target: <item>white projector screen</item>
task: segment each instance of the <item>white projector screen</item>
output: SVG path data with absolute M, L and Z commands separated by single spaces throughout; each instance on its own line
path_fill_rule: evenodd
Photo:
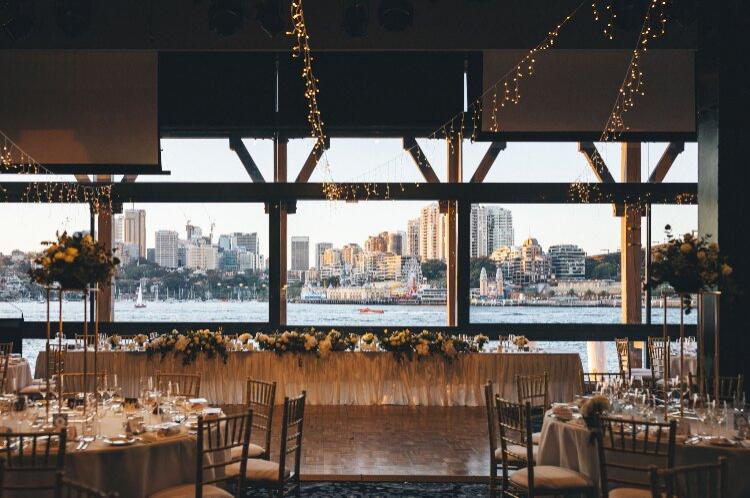
M 519 105 L 508 104 L 496 114 L 500 132 L 541 132 L 596 133 L 602 132 L 629 64 L 632 52 L 628 50 L 579 50 L 554 49 L 537 54 L 534 75 L 521 78 L 521 99 Z M 633 133 L 695 133 L 694 51 L 688 50 L 647 50 L 641 61 L 645 95 L 638 97 L 634 108 L 625 114 L 625 122 Z M 493 91 L 488 89 L 524 57 L 525 52 L 516 50 L 496 50 L 483 52 L 482 75 L 482 91 L 487 93 L 483 98 L 482 131 L 490 131 L 492 127 L 492 107 Z M 502 94 L 502 87 L 498 93 L 498 101 Z
M 0 52 L 0 129 L 28 154 L 41 164 L 102 165 L 151 165 L 159 168 L 159 141 L 157 95 L 157 55 L 155 51 L 30 51 L 10 50 Z M 90 173 L 96 173 L 96 168 L 92 166 Z

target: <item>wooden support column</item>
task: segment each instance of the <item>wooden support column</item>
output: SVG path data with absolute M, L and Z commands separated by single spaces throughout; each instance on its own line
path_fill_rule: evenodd
M 287 325 L 287 298 L 286 294 L 287 286 L 287 205 L 283 202 L 277 202 L 269 212 L 270 242 L 269 281 L 269 320 L 273 326 Z M 274 182 L 279 183 L 287 183 L 287 149 L 288 139 L 277 136 L 274 141 Z
M 458 272 L 457 243 L 457 200 L 448 201 L 446 246 L 447 274 L 447 320 L 449 326 L 457 326 L 458 281 L 457 276 Z M 447 173 L 448 183 L 460 183 L 462 179 L 462 143 L 459 136 L 447 139 Z M 468 272 L 468 267 L 463 270 Z
M 641 217 L 640 206 L 625 204 L 621 219 L 621 322 L 626 323 L 642 323 L 642 310 L 641 249 Z M 641 183 L 641 143 L 626 142 L 621 144 L 621 177 L 623 183 Z
M 109 322 L 114 321 L 114 297 L 111 285 L 104 285 L 100 287 L 97 299 L 99 322 Z M 109 252 L 113 246 L 113 227 L 112 212 L 100 211 L 97 217 L 97 241 L 102 244 Z M 95 178 L 97 182 L 112 182 L 112 175 L 97 175 Z
M 457 280 L 457 326 L 461 328 L 469 326 L 470 322 L 470 250 L 471 228 L 471 201 L 466 199 L 460 199 L 458 203 L 457 251 L 457 261 L 458 265 Z

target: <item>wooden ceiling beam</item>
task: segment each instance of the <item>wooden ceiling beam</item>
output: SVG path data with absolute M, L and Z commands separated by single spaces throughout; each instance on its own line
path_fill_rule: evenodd
M 255 162 L 239 136 L 234 136 L 229 138 L 229 147 L 236 153 L 246 170 L 248 174 L 254 183 L 266 183 L 256 163 Z
M 616 183 L 610 171 L 593 142 L 578 142 L 578 150 L 584 155 L 592 170 L 601 183 Z
M 427 183 L 440 183 L 440 181 L 433 169 L 428 159 L 414 137 L 403 137 L 403 148 L 409 153 Z
M 670 142 L 649 177 L 648 182 L 653 183 L 661 183 L 664 179 L 678 156 L 684 151 L 684 142 Z
M 500 152 L 506 148 L 507 143 L 502 141 L 493 141 L 481 160 L 477 168 L 470 181 L 472 183 L 482 183 L 486 177 L 489 171 L 494 163 Z
M 324 148 L 314 146 L 305 161 L 295 181 L 299 183 L 304 183 L 308 182 L 311 176 L 325 151 L 330 148 L 330 141 L 327 137 L 324 143 Z

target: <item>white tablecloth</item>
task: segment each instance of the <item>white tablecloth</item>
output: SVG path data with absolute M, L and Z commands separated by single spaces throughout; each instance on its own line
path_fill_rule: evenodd
M 28 362 L 24 359 L 13 362 L 12 359 L 8 366 L 7 381 L 6 387 L 11 390 L 15 385 L 15 390 L 19 390 L 31 384 L 33 378 L 32 377 L 30 366 Z
M 201 395 L 216 403 L 242 403 L 247 377 L 278 382 L 276 403 L 281 403 L 285 395 L 294 395 L 304 389 L 307 393 L 307 403 L 314 405 L 389 405 L 480 406 L 484 404 L 483 385 L 489 379 L 495 383 L 497 392 L 510 399 L 516 399 L 515 376 L 549 372 L 551 401 L 569 400 L 577 393 L 582 369 L 580 357 L 574 353 L 483 353 L 463 355 L 451 361 L 438 357 L 430 357 L 420 360 L 396 359 L 391 353 L 375 352 L 334 352 L 321 359 L 311 354 L 290 354 L 280 355 L 270 352 L 231 352 L 226 365 L 219 359 L 207 359 L 202 356 L 192 366 L 182 367 L 181 358 L 170 355 L 163 360 L 156 356 L 149 358 L 142 352 L 99 352 L 98 368 L 118 374 L 125 396 L 138 396 L 138 379 L 158 372 L 198 372 L 202 374 Z M 66 355 L 65 368 L 68 372 L 82 371 L 83 352 L 71 351 Z M 45 355 L 42 351 L 37 360 L 36 375 L 44 376 Z M 89 353 L 89 369 L 93 368 L 93 353 Z
M 565 467 L 585 474 L 595 482 L 599 483 L 599 471 L 598 458 L 595 444 L 591 442 L 590 433 L 581 419 L 566 423 L 546 415 L 543 424 L 537 459 L 537 465 L 549 465 Z M 706 443 L 695 445 L 684 445 L 684 438 L 678 437 L 675 454 L 675 466 L 716 462 L 719 456 L 727 456 L 729 465 L 729 496 L 738 498 L 750 496 L 750 445 L 744 448 L 728 448 L 711 446 Z M 658 462 L 640 461 L 636 464 L 647 466 L 651 463 L 657 464 Z

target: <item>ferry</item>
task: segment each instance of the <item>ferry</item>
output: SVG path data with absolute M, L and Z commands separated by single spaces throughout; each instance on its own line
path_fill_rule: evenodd
M 368 314 L 384 314 L 385 311 L 381 309 L 375 309 L 367 307 L 363 308 L 359 308 L 359 313 Z

